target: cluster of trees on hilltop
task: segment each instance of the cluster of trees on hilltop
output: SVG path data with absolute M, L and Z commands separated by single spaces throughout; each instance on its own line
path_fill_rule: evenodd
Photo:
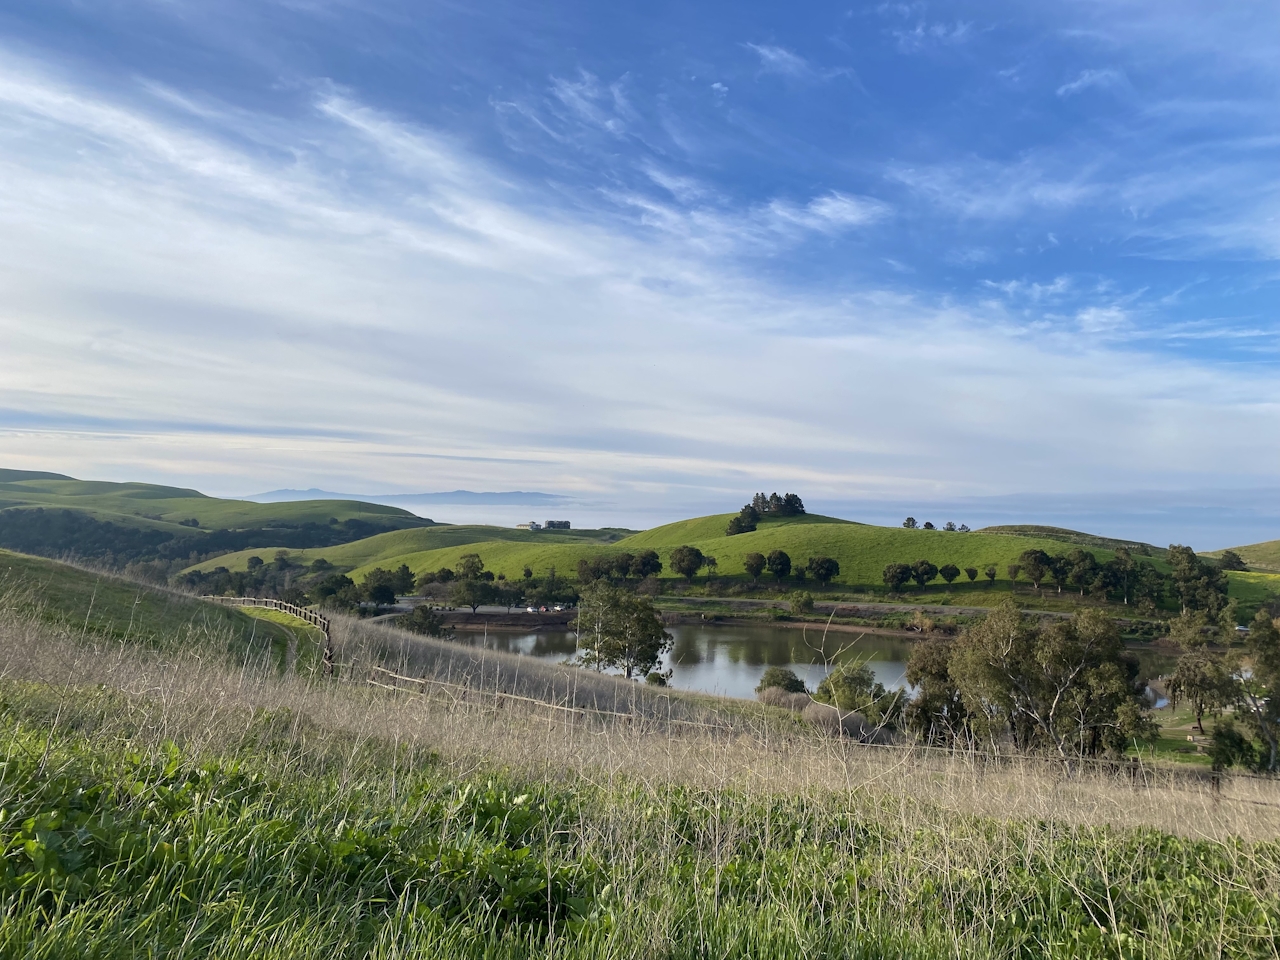
M 746 504 L 735 517 L 731 519 L 726 529 L 726 535 L 730 536 L 755 530 L 762 517 L 769 516 L 785 517 L 802 515 L 806 512 L 802 499 L 793 492 L 780 496 L 775 492 L 768 496 L 762 492 L 756 494 L 750 503 Z
M 926 521 L 922 524 L 918 523 L 914 517 L 907 517 L 903 522 L 902 526 L 907 529 L 920 529 L 930 531 L 938 529 L 932 522 Z M 957 525 L 951 521 L 947 521 L 941 529 L 947 532 L 957 532 L 966 533 L 970 532 L 970 528 L 964 524 Z

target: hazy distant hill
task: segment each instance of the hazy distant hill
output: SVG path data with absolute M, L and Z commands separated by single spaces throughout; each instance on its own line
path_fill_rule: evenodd
M 478 492 L 463 490 L 409 494 L 346 494 L 312 488 L 307 490 L 282 489 L 249 495 L 243 499 L 263 503 L 273 503 L 320 499 L 356 500 L 372 503 L 395 505 L 423 505 L 427 504 L 509 506 L 538 506 L 555 507 L 572 502 L 572 498 L 554 494 L 524 491 Z
M 431 526 L 432 522 L 397 507 L 349 500 L 316 500 L 266 504 L 209 497 L 195 490 L 151 484 L 84 481 L 53 473 L 5 470 L 0 471 L 0 547 L 47 556 L 69 555 L 118 563 L 145 560 L 171 560 L 232 551 L 251 546 L 311 547 L 347 542 L 390 530 Z

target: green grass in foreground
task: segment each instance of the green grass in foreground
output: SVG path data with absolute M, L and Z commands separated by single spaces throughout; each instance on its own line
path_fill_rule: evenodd
M 535 779 L 319 729 L 300 716 L 259 710 L 228 725 L 240 731 L 233 740 L 182 749 L 144 729 L 149 703 L 106 691 L 70 691 L 10 681 L 0 684 L 0 955 L 36 958 L 501 958 L 1146 957 L 1275 957 L 1280 909 L 1280 850 L 1275 843 L 1209 842 L 1159 833 L 941 815 L 908 800 L 846 793 L 782 796 L 561 774 Z

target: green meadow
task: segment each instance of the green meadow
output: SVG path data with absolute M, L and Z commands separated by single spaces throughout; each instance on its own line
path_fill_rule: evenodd
M 336 547 L 290 552 L 290 557 L 305 563 L 321 558 L 350 570 L 356 580 L 375 567 L 409 566 L 415 573 L 455 566 L 462 554 L 478 553 L 489 570 L 517 579 L 527 565 L 539 577 L 553 567 L 562 575 L 574 576 L 578 559 L 655 549 L 666 565 L 662 577 L 675 578 L 668 564 L 671 549 L 689 544 L 718 559 L 716 575 L 746 578 L 742 560 L 747 553 L 784 550 L 798 566 L 815 556 L 832 556 L 841 566 L 834 584 L 863 588 L 881 588 L 881 574 L 886 564 L 927 559 L 940 566 L 951 562 L 960 568 L 997 566 L 998 580 L 1008 585 L 1007 565 L 1025 550 L 1039 548 L 1052 553 L 1071 548 L 1060 539 L 999 533 L 927 531 L 873 526 L 813 515 L 764 521 L 756 531 L 728 537 L 724 533 L 730 513 L 675 522 L 607 543 L 581 534 L 572 538 L 555 533 L 519 531 L 493 527 L 441 527 L 388 533 Z M 270 551 L 249 550 L 214 558 L 195 567 L 206 571 L 220 565 L 243 570 L 250 555 L 269 557 Z M 1114 556 L 1111 550 L 1092 548 L 1100 561 Z M 981 575 L 977 589 L 985 588 L 986 580 Z M 962 576 L 956 586 L 969 582 Z

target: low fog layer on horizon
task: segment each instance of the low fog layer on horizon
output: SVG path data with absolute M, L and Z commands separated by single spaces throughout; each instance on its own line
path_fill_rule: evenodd
M 1256 542 L 1280 532 L 1280 489 L 1226 491 L 1138 491 L 1127 494 L 1073 495 L 1050 492 L 1006 496 L 921 500 L 808 500 L 810 512 L 863 523 L 896 526 L 908 515 L 941 528 L 948 521 L 978 529 L 987 526 L 1027 524 L 1047 525 L 1161 546 L 1179 542 L 1203 551 Z M 631 498 L 624 502 L 579 499 L 539 493 L 485 493 L 465 491 L 427 494 L 354 494 L 314 489 L 274 491 L 242 498 L 259 502 L 324 498 L 358 499 L 395 506 L 439 522 L 510 526 L 531 521 L 568 520 L 577 528 L 622 528 L 640 530 L 700 515 L 734 512 L 732 500 L 692 499 L 683 500 Z
M 917 504 L 936 522 L 1039 522 L 1207 549 L 1279 537 L 1280 433 L 1280 139 L 1280 7 L 1209 8 L 1188 2 L 809 5 L 800 11 L 762 3 L 601 7 L 575 2 L 420 8 L 404 2 L 85 4 L 53 0 L 0 15 L 0 463 L 88 478 L 173 483 L 224 496 L 277 488 L 365 491 L 526 490 L 565 496 L 590 515 L 631 527 L 735 508 L 755 490 L 797 490 L 813 508 L 851 519 L 893 523 Z

